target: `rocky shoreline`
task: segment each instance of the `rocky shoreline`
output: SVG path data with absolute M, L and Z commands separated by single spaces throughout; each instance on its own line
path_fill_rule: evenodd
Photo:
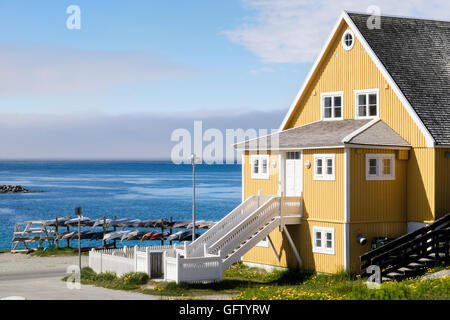
M 33 190 L 29 190 L 19 185 L 15 186 L 11 185 L 4 185 L 0 186 L 0 194 L 3 193 L 28 193 L 45 192 L 43 191 Z

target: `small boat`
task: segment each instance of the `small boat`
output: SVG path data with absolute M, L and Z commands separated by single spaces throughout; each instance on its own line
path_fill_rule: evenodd
M 74 225 L 78 225 L 79 220 L 80 222 L 83 226 L 86 222 L 90 221 L 90 219 L 86 217 L 80 216 L 82 217 L 77 217 L 66 221 L 66 222 L 63 224 L 72 226 Z
M 132 220 L 130 220 L 126 222 L 124 222 L 124 227 L 138 227 L 140 225 L 141 221 L 142 220 L 136 219 Z
M 184 238 L 187 236 L 192 235 L 192 230 L 182 230 L 168 236 L 166 240 L 171 241 L 180 241 L 180 239 Z
M 77 240 L 78 238 L 78 231 L 75 231 L 75 232 L 72 236 L 67 239 L 71 240 Z M 80 232 L 80 239 L 82 236 L 83 232 Z
M 93 225 L 91 226 L 95 227 L 99 226 L 103 226 L 105 223 L 106 221 L 106 227 L 110 227 L 109 226 L 112 220 L 110 219 L 109 219 L 100 218 L 95 220 Z
M 60 239 L 69 239 L 73 236 L 77 234 L 77 232 L 75 231 L 71 231 L 73 232 L 68 232 L 63 235 L 62 236 Z
M 92 229 L 90 230 L 86 230 L 81 232 L 80 234 L 80 238 L 83 239 L 91 239 L 94 234 L 98 233 L 98 232 Z M 78 233 L 76 230 L 76 234 L 71 237 L 70 240 L 74 240 L 78 239 Z M 103 234 L 103 232 L 100 233 Z
M 147 232 L 142 236 L 141 241 L 149 240 L 151 236 L 152 236 L 154 232 L 152 231 L 148 231 L 150 232 Z
M 116 231 L 110 232 L 104 235 L 103 240 L 116 240 L 122 238 L 123 235 L 128 233 L 132 231 L 128 230 L 122 230 L 120 231 Z
M 180 221 L 176 221 L 172 224 L 172 228 L 185 228 L 189 225 L 188 224 L 192 223 L 192 220 L 182 220 Z
M 122 218 L 124 219 L 119 219 L 113 220 L 110 222 L 110 226 L 120 227 L 124 227 L 126 222 L 127 222 L 132 219 L 128 218 Z
M 146 219 L 148 220 L 141 221 L 138 227 L 154 227 L 155 225 L 155 223 L 159 220 L 153 219 Z
M 132 232 L 126 236 L 125 240 L 139 240 L 149 231 L 139 231 L 136 233 Z
M 141 231 L 137 230 L 132 230 L 127 233 L 123 234 L 121 238 L 121 241 L 126 240 L 132 240 L 132 238 L 136 237 L 139 233 Z
M 179 241 L 191 241 L 192 239 L 192 230 L 190 230 L 186 231 L 186 235 L 185 233 L 182 237 L 181 236 Z M 195 233 L 195 237 L 196 239 L 202 235 L 198 233 Z
M 64 217 L 58 217 L 58 226 L 64 226 L 66 221 L 70 220 L 70 216 L 68 215 Z M 46 226 L 56 226 L 56 219 L 51 219 L 53 220 L 48 220 L 43 224 Z
M 99 231 L 91 230 L 92 232 L 87 233 L 84 237 L 84 239 L 97 240 L 102 239 L 103 237 L 103 231 Z
M 161 233 L 157 232 L 153 234 L 148 240 L 163 240 L 168 236 L 171 234 L 168 232 Z
M 156 232 L 154 233 L 150 236 L 148 240 L 160 240 L 163 235 L 162 233 Z
M 196 228 L 203 229 L 203 228 L 207 228 L 214 223 L 212 221 L 198 220 L 200 221 L 196 221 L 195 224 Z M 188 228 L 192 228 L 193 224 L 193 222 L 192 222 L 186 227 Z

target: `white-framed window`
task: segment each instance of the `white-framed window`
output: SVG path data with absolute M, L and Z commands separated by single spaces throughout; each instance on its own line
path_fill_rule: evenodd
M 314 154 L 314 180 L 335 180 L 335 154 Z
M 328 93 L 321 93 L 321 108 L 322 120 L 343 120 L 344 98 L 344 92 L 330 92 Z
M 369 90 L 355 90 L 355 112 L 356 118 L 374 118 L 379 117 L 379 89 L 371 89 Z
M 344 49 L 345 50 L 347 51 L 352 49 L 354 45 L 355 39 L 354 33 L 350 30 L 346 30 L 343 35 L 342 38 L 342 45 Z
M 335 254 L 335 245 L 334 228 L 321 227 L 317 227 L 313 226 L 312 230 L 313 230 L 313 253 Z
M 395 154 L 366 154 L 366 180 L 395 180 Z
M 251 155 L 251 178 L 254 179 L 269 179 L 269 155 Z

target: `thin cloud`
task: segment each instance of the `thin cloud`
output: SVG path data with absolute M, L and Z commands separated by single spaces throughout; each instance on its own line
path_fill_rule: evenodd
M 175 114 L 141 113 L 117 115 L 97 114 L 56 115 L 0 114 L 0 126 L 3 132 L 8 132 L 7 137 L 0 139 L 0 159 L 170 159 L 172 149 L 176 143 L 171 140 L 171 134 L 175 129 L 182 128 L 193 132 L 193 125 L 195 120 L 203 120 L 203 133 L 209 128 L 215 128 L 220 130 L 225 137 L 225 129 L 242 129 L 246 130 L 250 128 L 271 130 L 279 127 L 285 110 L 278 110 L 270 112 L 233 110 L 218 110 L 214 113 L 209 113 L 202 111 L 179 113 Z
M 414 0 L 410 1 L 374 0 L 348 0 L 344 1 L 324 0 L 242 0 L 244 6 L 252 11 L 252 15 L 244 18 L 243 23 L 235 29 L 223 31 L 224 35 L 232 42 L 241 45 L 267 63 L 291 63 L 295 64 L 312 62 L 319 52 L 338 16 L 344 10 L 364 12 L 372 5 L 378 6 L 383 14 L 389 14 L 448 20 L 450 9 L 450 2 L 441 0 Z
M 15 47 L 3 45 L 0 48 L 0 96 L 49 95 L 82 94 L 102 94 L 111 90 L 120 85 L 129 85 L 145 83 L 173 78 L 189 76 L 197 72 L 193 68 L 168 61 L 167 59 L 141 53 L 126 52 L 99 51 L 51 47 Z

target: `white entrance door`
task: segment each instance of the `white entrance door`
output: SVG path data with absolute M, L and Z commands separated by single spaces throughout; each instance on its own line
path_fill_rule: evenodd
M 285 170 L 286 196 L 300 196 L 302 192 L 302 174 L 301 153 L 299 152 L 287 152 L 286 157 Z

